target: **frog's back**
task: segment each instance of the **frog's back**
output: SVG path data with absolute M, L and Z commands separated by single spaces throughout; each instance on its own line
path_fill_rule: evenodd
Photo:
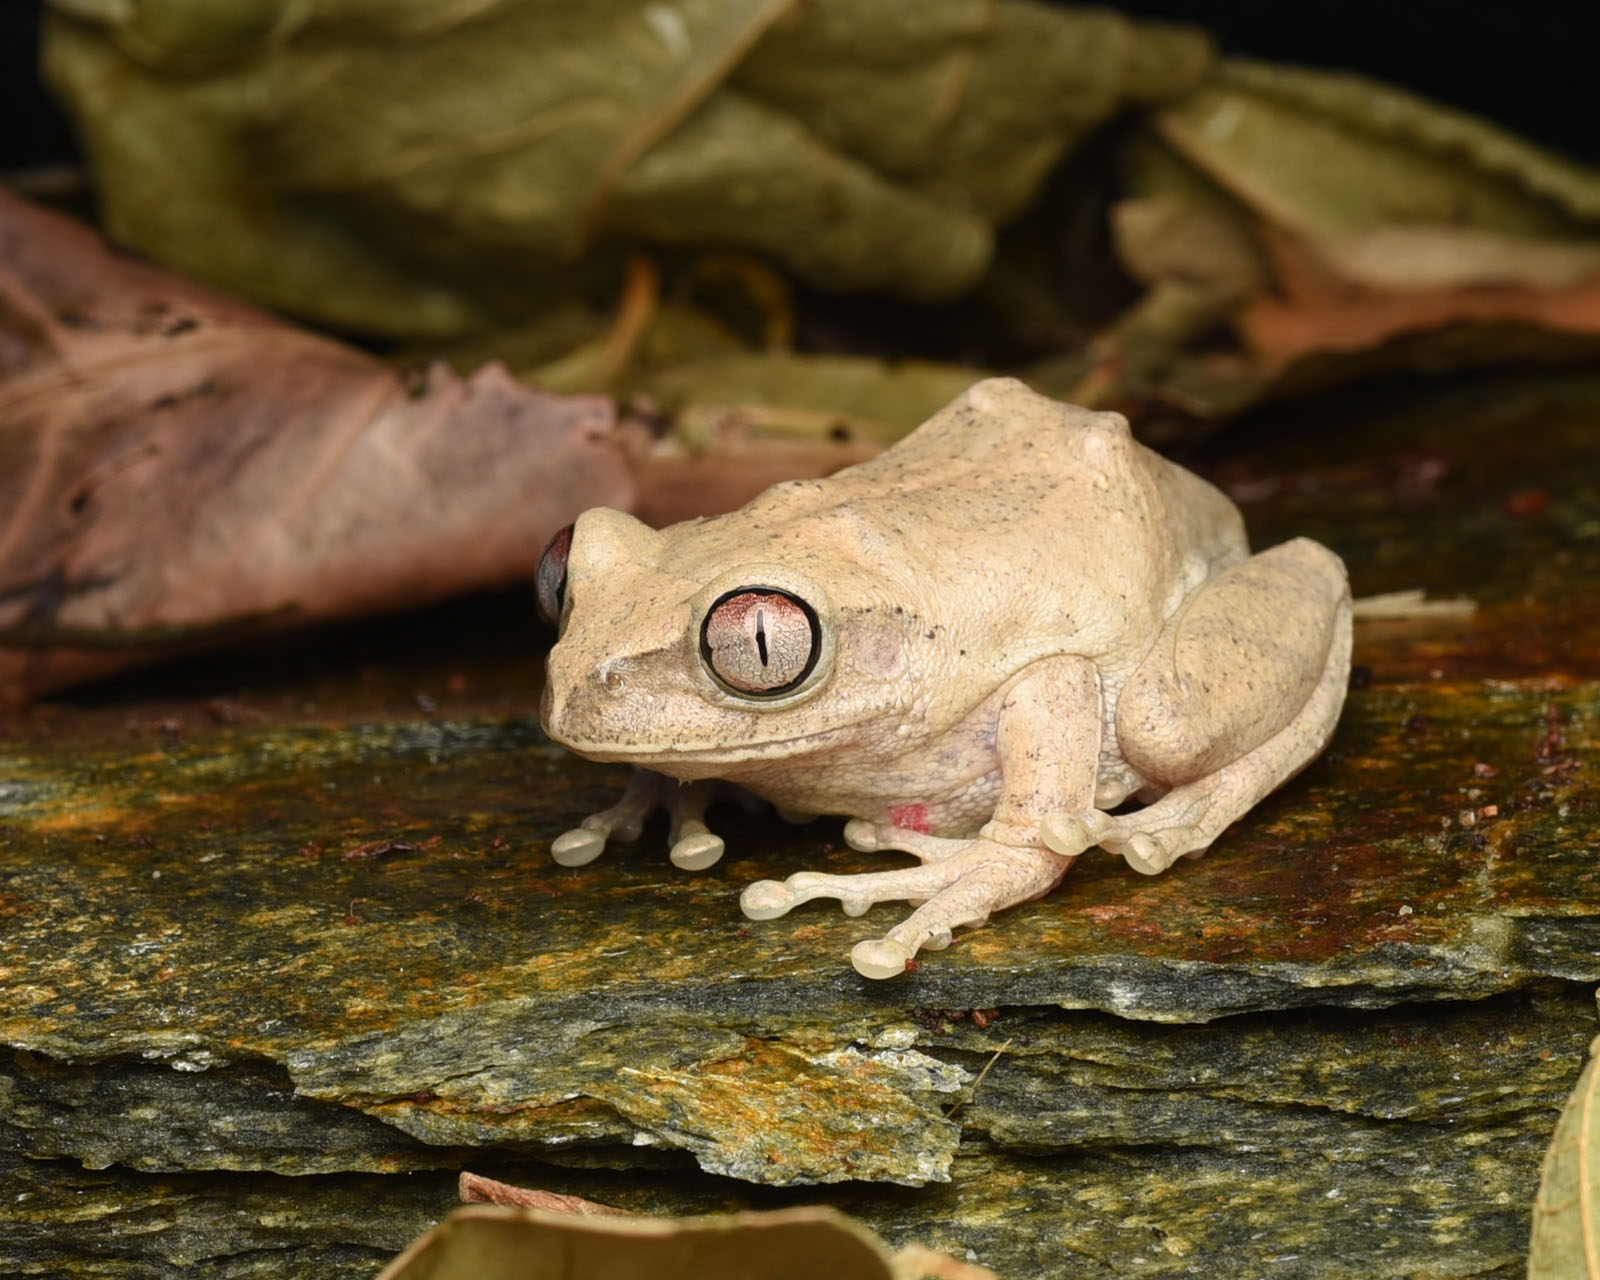
M 825 481 L 816 495 L 827 505 L 856 501 L 926 532 L 992 529 L 1014 546 L 1022 538 L 1068 551 L 1094 541 L 1108 518 L 1124 525 L 1120 541 L 1171 541 L 1206 556 L 1225 556 L 1244 547 L 1242 523 L 1234 505 L 1212 485 L 1134 441 L 1122 415 L 1085 409 L 1037 394 L 1015 379 L 993 378 L 978 383 L 888 452 Z
M 874 530 L 874 562 L 924 599 L 965 611 L 968 631 L 994 629 L 989 641 L 1032 653 L 1065 648 L 1106 655 L 1141 647 L 1198 581 L 1247 554 L 1242 522 L 1235 506 L 1213 486 L 1134 441 L 1124 418 L 1050 400 L 1012 379 L 988 379 L 976 385 L 885 454 L 824 480 L 785 484 L 751 506 L 754 512 L 770 501 L 776 522 L 794 530 L 809 521 L 835 526 L 841 519 Z

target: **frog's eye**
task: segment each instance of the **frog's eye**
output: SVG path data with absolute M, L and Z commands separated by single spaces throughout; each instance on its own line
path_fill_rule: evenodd
M 821 627 L 812 606 L 792 594 L 771 587 L 743 587 L 723 594 L 710 608 L 702 625 L 700 643 L 702 658 L 710 672 L 732 692 L 755 696 L 776 696 L 794 690 L 812 673 L 821 650 Z
M 570 523 L 555 534 L 543 551 L 536 573 L 536 594 L 540 615 L 550 624 L 559 625 L 564 599 L 567 575 L 567 567 L 574 525 Z

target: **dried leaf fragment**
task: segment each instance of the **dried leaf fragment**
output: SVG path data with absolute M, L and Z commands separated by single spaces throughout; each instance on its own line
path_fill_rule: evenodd
M 142 660 L 201 647 L 247 632 L 421 604 L 459 591 L 530 578 L 549 534 L 590 505 L 634 506 L 632 466 L 606 398 L 554 396 L 520 386 L 498 365 L 463 380 L 436 366 L 410 384 L 375 358 L 113 253 L 90 229 L 0 191 L 0 697 L 26 698 Z
M 1561 1116 L 1545 1160 L 1534 1208 L 1528 1280 L 1600 1280 L 1600 1036 L 1590 1044 L 1589 1060 Z
M 1283 391 L 1389 369 L 1507 362 L 1531 353 L 1592 354 L 1600 343 L 1600 174 L 1541 150 L 1482 120 L 1357 76 L 1231 60 L 1196 91 L 1157 110 L 1122 158 L 1129 194 L 1111 212 L 1118 258 L 1149 290 L 1095 345 L 1093 369 L 1074 390 L 1077 398 L 1116 404 L 1158 388 L 1164 399 L 1214 413 L 1241 406 L 1270 388 Z M 1195 350 L 1226 325 L 1238 340 L 1234 350 Z
M 574 1196 L 531 1188 L 525 1188 L 463 1171 L 458 1179 L 458 1193 L 462 1202 L 469 1204 L 480 1203 L 504 1206 L 541 1209 L 553 1212 L 581 1215 L 626 1215 L 627 1211 Z
M 461 1208 L 405 1250 L 377 1278 L 383 1280 L 607 1280 L 624 1275 L 636 1280 L 679 1280 L 683 1276 L 738 1277 L 745 1280 L 917 1280 L 995 1280 L 992 1272 L 916 1245 L 895 1253 L 864 1227 L 831 1208 L 811 1207 L 676 1219 L 495 1205 Z

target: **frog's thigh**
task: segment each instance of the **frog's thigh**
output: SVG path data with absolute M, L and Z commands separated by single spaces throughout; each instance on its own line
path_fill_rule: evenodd
M 1347 691 L 1351 641 L 1350 608 L 1348 600 L 1337 605 L 1333 639 L 1316 686 L 1294 717 L 1267 741 L 1209 774 L 1173 788 L 1146 808 L 1120 816 L 1056 814 L 1047 818 L 1040 831 L 1046 843 L 1054 850 L 1080 849 L 1092 842 L 1124 857 L 1132 867 L 1146 874 L 1158 874 L 1178 857 L 1202 852 L 1231 824 L 1315 757 L 1331 738 Z
M 1172 787 L 1204 777 L 1260 747 L 1297 717 L 1325 676 L 1332 653 L 1349 627 L 1348 586 L 1342 561 L 1320 544 L 1301 538 L 1265 551 L 1211 579 L 1192 596 L 1175 622 L 1121 691 L 1116 719 L 1121 756 L 1152 783 Z

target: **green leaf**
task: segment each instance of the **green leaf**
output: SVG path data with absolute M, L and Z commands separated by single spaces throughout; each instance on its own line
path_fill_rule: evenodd
M 995 225 L 1019 212 L 1062 153 L 1129 102 L 1174 96 L 1193 86 L 1211 65 L 1204 35 L 1020 0 L 814 0 L 630 0 L 366 3 L 361 0 L 258 0 L 224 19 L 198 0 L 56 0 L 43 48 L 46 77 L 76 117 L 109 230 L 150 257 L 255 300 L 336 326 L 421 339 L 455 336 L 521 322 L 609 278 L 619 256 L 639 244 L 756 252 L 820 288 L 945 298 L 974 286 L 990 261 Z
M 916 427 L 983 375 L 972 368 L 919 361 L 893 363 L 868 357 L 813 355 L 769 352 L 727 356 L 676 365 L 644 380 L 639 388 L 654 396 L 692 440 L 697 434 L 696 423 L 729 410 L 750 418 L 760 428 L 772 433 L 828 436 L 841 426 L 850 437 L 888 444 Z
M 1462 226 L 1516 236 L 1570 236 L 1594 233 L 1600 217 L 1600 175 L 1543 151 L 1486 122 L 1361 77 L 1234 61 L 1207 85 L 1157 114 L 1158 135 L 1188 161 L 1260 216 L 1304 236 L 1319 239 L 1352 236 L 1395 224 Z

